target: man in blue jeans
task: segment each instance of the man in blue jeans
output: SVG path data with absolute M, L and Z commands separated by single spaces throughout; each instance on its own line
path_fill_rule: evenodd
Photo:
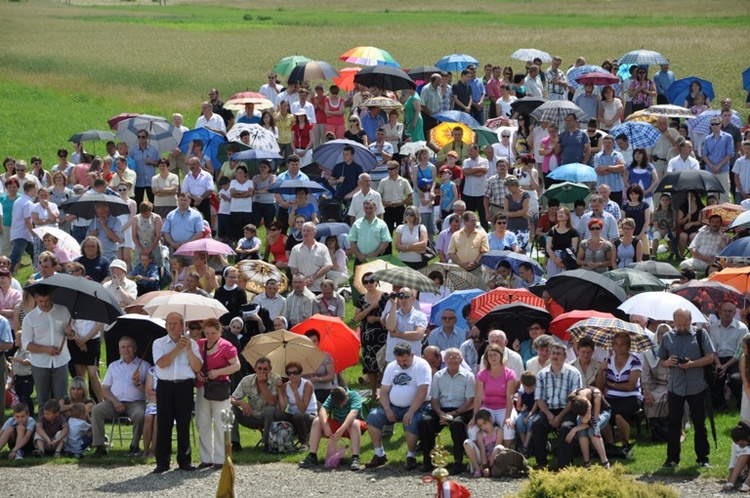
M 10 237 L 12 245 L 12 251 L 10 256 L 11 262 L 11 272 L 15 274 L 24 252 L 33 258 L 32 230 L 33 228 L 31 214 L 36 196 L 36 185 L 32 182 L 26 182 L 23 187 L 24 193 L 15 201 L 12 217 Z

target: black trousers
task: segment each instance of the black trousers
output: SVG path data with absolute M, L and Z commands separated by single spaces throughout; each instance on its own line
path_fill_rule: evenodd
M 548 457 L 546 448 L 547 436 L 554 429 L 542 412 L 532 426 L 532 440 L 533 454 L 536 460 L 537 465 L 547 465 L 548 461 Z M 563 419 L 559 428 L 557 468 L 561 468 L 570 464 L 572 459 L 572 444 L 566 443 L 565 438 L 570 431 L 576 424 L 576 417 L 571 411 Z M 549 411 L 556 416 L 563 410 L 558 409 Z
M 157 466 L 164 467 L 169 467 L 171 457 L 173 424 L 176 428 L 178 449 L 177 454 L 177 462 L 179 466 L 191 465 L 190 424 L 194 405 L 193 392 L 194 379 L 178 381 L 168 381 L 160 379 L 157 385 L 157 432 L 155 454 Z
M 473 196 L 463 195 L 462 199 L 466 204 L 466 211 L 473 211 L 477 212 L 480 220 L 481 226 L 486 230 L 488 226 L 487 222 L 487 218 L 484 207 L 484 196 Z
M 137 185 L 134 189 L 134 199 L 138 205 L 142 202 L 145 194 L 150 202 L 153 204 L 154 200 L 154 194 L 151 187 L 137 187 Z
M 395 207 L 385 207 L 384 211 L 383 219 L 388 227 L 390 234 L 403 222 L 403 218 L 405 210 L 405 206 L 399 206 Z
M 453 454 L 455 463 L 462 463 L 464 455 L 464 450 L 463 443 L 467 436 L 467 426 L 473 415 L 472 411 L 466 412 L 454 418 L 448 426 L 440 424 L 440 418 L 434 410 L 429 410 L 420 422 L 418 429 L 423 453 L 424 463 L 431 463 L 431 458 L 430 453 L 434 449 L 436 437 L 445 427 L 449 427 L 453 448 Z M 458 407 L 451 407 L 442 409 L 445 413 L 455 411 Z
M 192 206 L 200 212 L 206 221 L 210 224 L 211 222 L 210 202 L 210 198 L 203 199 L 198 205 L 193 201 Z
M 711 388 L 711 400 L 715 408 L 722 408 L 726 403 L 724 396 L 724 386 L 728 385 L 739 406 L 742 398 L 742 386 L 741 377 L 739 373 L 739 361 L 729 368 L 723 377 L 717 376 Z M 719 361 L 722 365 L 729 361 L 733 357 L 720 357 Z
M 705 421 L 705 390 L 700 393 L 688 396 L 680 396 L 668 391 L 669 427 L 669 432 L 667 444 L 667 459 L 678 462 L 680 461 L 680 452 L 681 448 L 680 439 L 682 431 L 682 423 L 685 402 L 687 401 L 694 430 L 694 447 L 698 463 L 708 461 L 710 449 Z

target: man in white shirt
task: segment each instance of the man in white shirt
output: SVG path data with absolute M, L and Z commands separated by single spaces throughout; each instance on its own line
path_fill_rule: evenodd
M 489 165 L 487 159 L 480 157 L 480 148 L 478 144 L 474 143 L 469 146 L 469 158 L 464 161 L 462 168 L 464 179 L 464 186 L 462 199 L 466 204 L 467 210 L 478 212 L 482 228 L 487 226 L 487 219 L 484 207 L 484 194 L 486 189 L 487 181 L 486 175 L 489 169 Z
M 547 100 L 566 100 L 567 98 L 568 86 L 565 74 L 559 68 L 561 64 L 562 60 L 559 56 L 555 56 L 552 61 L 549 69 L 545 73 L 547 88 Z
M 204 219 L 210 222 L 211 218 L 210 207 L 210 198 L 214 190 L 214 184 L 213 179 L 209 173 L 201 169 L 200 159 L 193 157 L 188 160 L 189 174 L 186 175 L 183 180 L 181 191 L 189 193 L 192 202 L 192 206 L 196 209 L 203 215 Z
M 315 241 L 316 228 L 314 224 L 310 222 L 306 222 L 302 228 L 303 241 L 292 249 L 290 256 L 288 265 L 292 274 L 300 273 L 304 274 L 307 280 L 306 284 L 309 289 L 314 292 L 320 292 L 320 286 L 326 274 L 333 266 L 330 254 L 325 244 Z
M 415 303 L 415 292 L 407 287 L 403 287 L 398 292 L 394 292 L 390 300 L 391 306 L 386 316 L 385 327 L 388 332 L 386 343 L 386 362 L 394 361 L 395 357 L 393 350 L 397 343 L 402 342 L 407 343 L 415 354 L 421 355 L 422 343 L 428 322 L 426 316 Z
M 309 122 L 314 125 L 316 124 L 315 110 L 313 104 L 307 100 L 309 93 L 307 89 L 303 88 L 299 90 L 298 95 L 298 101 L 291 104 L 291 112 L 293 115 L 300 110 L 304 110 Z
M 358 184 L 360 188 L 359 192 L 353 195 L 348 213 L 351 224 L 358 219 L 364 217 L 363 203 L 366 199 L 374 202 L 376 207 L 375 215 L 381 219 L 385 211 L 380 193 L 371 189 L 371 176 L 367 173 L 361 173 L 358 178 Z
M 265 292 L 256 296 L 253 300 L 253 303 L 257 304 L 267 309 L 270 317 L 284 316 L 286 301 L 284 297 L 278 294 L 279 287 L 278 285 L 278 281 L 274 279 L 269 279 L 266 283 Z
M 223 118 L 219 115 L 213 112 L 213 107 L 211 103 L 206 101 L 201 104 L 201 109 L 202 115 L 196 120 L 195 128 L 205 128 L 216 133 L 226 136 L 226 126 Z
M 285 100 L 289 103 L 290 107 L 299 101 L 299 82 L 289 82 L 287 88 L 276 96 L 275 103 L 276 108 L 278 108 L 280 103 Z
M 524 85 L 526 89 L 526 96 L 542 98 L 543 96 L 543 87 L 541 79 L 539 75 L 539 67 L 532 64 L 529 68 L 528 74 L 524 80 Z
M 722 410 L 730 408 L 724 395 L 724 387 L 727 383 L 739 406 L 742 399 L 742 383 L 739 368 L 739 360 L 736 356 L 736 352 L 740 350 L 743 337 L 749 333 L 746 325 L 736 318 L 737 306 L 731 302 L 725 300 L 718 309 L 719 321 L 710 326 L 708 333 L 715 348 L 714 365 L 716 372 L 714 383 L 711 389 L 712 402 L 715 409 Z
M 276 106 L 276 99 L 279 94 L 283 91 L 283 86 L 276 82 L 277 76 L 275 72 L 271 71 L 267 76 L 268 82 L 260 87 L 259 92 L 263 95 Z
M 667 172 L 677 171 L 696 170 L 700 170 L 700 165 L 697 159 L 693 155 L 693 146 L 691 141 L 685 141 L 680 146 L 680 154 L 669 160 L 667 167 Z

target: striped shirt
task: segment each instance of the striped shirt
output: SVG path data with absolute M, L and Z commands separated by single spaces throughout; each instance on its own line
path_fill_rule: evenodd
M 642 371 L 642 362 L 637 356 L 630 354 L 628 359 L 622 369 L 618 370 L 615 365 L 615 355 L 610 356 L 607 360 L 606 381 L 616 383 L 627 383 L 630 378 L 631 372 L 638 371 Z M 632 390 L 626 390 L 622 388 L 612 387 L 608 388 L 606 394 L 607 398 L 621 398 L 635 396 L 639 399 L 642 399 L 640 378 Z
M 582 382 L 580 372 L 575 368 L 568 364 L 562 364 L 559 375 L 556 375 L 552 369 L 552 364 L 545 367 L 537 374 L 537 382 L 535 388 L 535 399 L 544 401 L 550 410 L 555 410 L 562 409 L 568 404 L 568 395 L 577 389 L 582 388 Z

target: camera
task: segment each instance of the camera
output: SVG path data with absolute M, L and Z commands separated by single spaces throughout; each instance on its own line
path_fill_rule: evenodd
M 684 364 L 690 361 L 691 360 L 687 357 L 677 357 L 677 364 Z

